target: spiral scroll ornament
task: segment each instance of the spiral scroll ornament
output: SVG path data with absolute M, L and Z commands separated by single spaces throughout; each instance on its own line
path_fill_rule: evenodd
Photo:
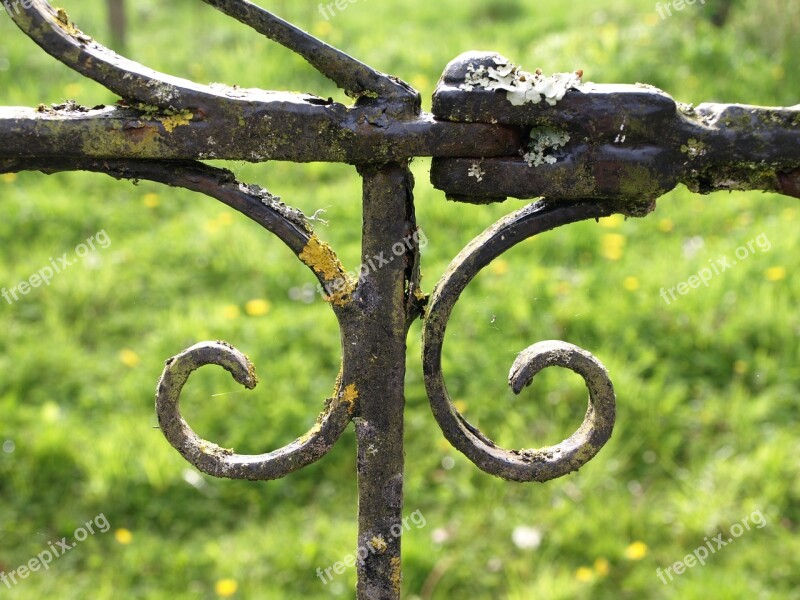
M 557 445 L 540 449 L 508 450 L 499 447 L 478 429 L 469 423 L 453 404 L 445 385 L 441 362 L 443 342 L 447 324 L 453 308 L 464 289 L 485 266 L 511 247 L 539 233 L 567 224 L 611 214 L 614 210 L 607 205 L 583 203 L 561 203 L 541 201 L 529 205 L 499 221 L 470 243 L 453 261 L 438 284 L 429 302 L 423 333 L 423 363 L 427 390 L 434 415 L 446 438 L 482 470 L 502 478 L 517 481 L 547 481 L 575 471 L 595 456 L 610 437 L 614 426 L 616 405 L 614 390 L 606 369 L 593 355 L 573 345 L 560 341 L 544 341 L 531 346 L 519 354 L 509 373 L 509 385 L 516 394 L 531 383 L 536 373 L 549 366 L 558 366 L 572 370 L 583 378 L 589 391 L 589 405 L 582 425 L 572 436 Z

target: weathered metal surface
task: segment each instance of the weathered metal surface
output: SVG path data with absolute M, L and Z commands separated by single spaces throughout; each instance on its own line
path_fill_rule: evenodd
M 379 127 L 370 122 L 372 109 L 350 108 L 334 103 L 313 104 L 296 95 L 274 93 L 256 107 L 239 107 L 233 116 L 216 112 L 175 125 L 175 116 L 164 114 L 148 114 L 136 109 L 111 106 L 96 108 L 65 106 L 57 110 L 14 107 L 0 108 L 0 159 L 79 157 L 89 159 L 116 158 L 166 160 L 196 160 L 219 159 L 258 162 L 277 160 L 300 162 L 326 161 L 356 164 L 364 162 L 401 160 L 414 156 L 504 156 L 516 154 L 523 141 L 519 128 L 440 121 L 425 113 L 404 121 L 390 121 Z
M 42 105 L 36 110 L 21 108 L 0 108 L 0 158 L 70 156 L 93 158 L 177 159 L 220 159 L 252 161 L 285 160 L 298 162 L 327 161 L 352 163 L 395 160 L 419 156 L 500 156 L 515 152 L 521 142 L 518 129 L 439 122 L 419 111 L 419 94 L 401 81 L 379 73 L 252 4 L 235 1 L 207 1 L 304 56 L 317 68 L 358 99 L 354 108 L 312 95 L 238 88 L 219 84 L 208 86 L 158 72 L 114 53 L 79 30 L 62 9 L 55 9 L 42 0 L 35 0 L 30 8 L 9 13 L 17 25 L 43 49 L 68 66 L 120 96 L 122 106 L 81 107 L 68 103 L 56 109 Z
M 345 310 L 352 311 L 353 337 L 345 340 L 344 346 L 351 346 L 353 379 L 357 387 L 359 403 L 353 415 L 358 445 L 359 520 L 358 548 L 375 548 L 358 567 L 358 597 L 387 600 L 400 597 L 401 573 L 401 536 L 391 535 L 392 528 L 402 522 L 404 463 L 404 427 L 406 339 L 411 319 L 420 312 L 419 300 L 415 295 L 419 285 L 419 247 L 414 243 L 410 249 L 404 244 L 404 252 L 387 257 L 388 263 L 364 275 L 353 293 L 353 303 Z M 362 260 L 366 262 L 371 257 L 385 255 L 401 240 L 412 239 L 416 229 L 413 200 L 413 178 L 406 164 L 364 165 L 358 169 L 364 181 Z M 344 374 L 349 372 L 346 358 Z
M 514 156 L 471 160 L 467 157 L 437 158 L 432 167 L 432 183 L 453 198 L 478 203 L 502 201 L 505 197 L 616 200 L 623 211 L 636 215 L 640 204 L 653 201 L 682 183 L 699 194 L 722 190 L 761 190 L 792 194 L 792 187 L 785 178 L 800 171 L 800 107 L 774 108 L 741 105 L 703 104 L 696 107 L 678 103 L 661 90 L 645 85 L 580 84 L 568 90 L 555 107 L 544 102 L 513 105 L 504 90 L 490 90 L 468 85 L 471 69 L 496 67 L 501 55 L 469 52 L 449 63 L 434 95 L 433 112 L 436 118 L 464 122 L 524 126 L 529 140 L 559 132 L 568 141 L 562 146 L 544 149 L 553 162 L 532 165 L 523 158 L 524 150 Z
M 241 455 L 198 437 L 180 415 L 180 394 L 194 370 L 206 365 L 220 365 L 248 390 L 256 386 L 255 366 L 227 342 L 201 342 L 168 360 L 156 390 L 156 410 L 165 438 L 195 467 L 217 477 L 258 480 L 280 478 L 325 456 L 352 420 L 358 441 L 359 549 L 371 548 L 358 564 L 358 599 L 398 600 L 401 582 L 401 537 L 394 532 L 402 518 L 404 381 L 407 331 L 415 318 L 424 317 L 423 371 L 433 413 L 447 439 L 485 472 L 515 481 L 546 481 L 578 469 L 597 453 L 612 434 L 616 412 L 615 392 L 603 365 L 588 352 L 561 341 L 538 342 L 521 352 L 510 369 L 509 384 L 517 394 L 544 368 L 557 365 L 582 375 L 589 391 L 589 404 L 582 427 L 560 445 L 532 450 L 501 449 L 460 414 L 448 397 L 440 359 L 448 320 L 461 293 L 482 268 L 513 246 L 536 234 L 568 224 L 618 213 L 641 216 L 651 211 L 657 198 L 680 182 L 703 194 L 718 189 L 761 189 L 800 197 L 800 109 L 707 104 L 689 108 L 650 86 L 580 85 L 574 73 L 548 79 L 540 74 L 523 74 L 499 55 L 468 53 L 449 64 L 435 95 L 432 115 L 420 112 L 419 94 L 401 80 L 376 71 L 247 1 L 203 0 L 295 52 L 357 100 L 352 107 L 310 95 L 203 85 L 154 71 L 109 51 L 75 27 L 65 12 L 41 0 L 32 0 L 9 11 L 19 28 L 58 60 L 121 96 L 119 105 L 84 108 L 71 103 L 40 108 L 0 107 L 0 172 L 85 170 L 124 179 L 146 179 L 207 194 L 247 216 L 281 239 L 317 278 L 341 328 L 341 370 L 314 428 L 284 447 L 257 455 Z M 207 159 L 329 161 L 354 164 L 363 180 L 362 258 L 388 257 L 356 277 L 347 274 L 332 249 L 316 237 L 309 219 L 260 187 L 239 182 L 232 173 L 196 161 Z M 483 203 L 507 197 L 545 197 L 504 218 L 470 243 L 451 264 L 429 298 L 420 288 L 420 255 L 409 158 L 433 156 L 432 181 L 453 199 Z M 493 89 L 480 88 L 489 67 L 501 69 Z M 527 76 L 537 81 L 529 100 Z
M 426 387 L 434 414 L 448 441 L 484 471 L 502 478 L 517 481 L 545 481 L 565 475 L 578 469 L 595 455 L 610 437 L 615 420 L 615 394 L 607 372 L 600 362 L 586 351 L 560 341 L 541 342 L 524 350 L 515 361 L 509 374 L 509 384 L 516 395 L 531 383 L 534 375 L 547 366 L 560 366 L 574 371 L 584 378 L 590 395 L 589 405 L 584 422 L 575 434 L 556 446 L 534 449 L 509 451 L 499 447 L 464 418 L 451 401 L 445 385 L 441 362 L 441 355 L 446 327 L 452 310 L 462 292 L 483 267 L 512 247 L 533 236 L 566 224 L 605 216 L 616 212 L 607 205 L 595 203 L 560 203 L 544 201 L 528 206 L 502 219 L 475 239 L 454 259 L 431 295 L 425 317 L 423 336 L 423 363 Z

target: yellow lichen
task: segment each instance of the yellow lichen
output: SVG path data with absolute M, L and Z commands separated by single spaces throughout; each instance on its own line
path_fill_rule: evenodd
M 401 563 L 401 559 L 398 557 L 392 557 L 390 561 L 391 572 L 390 577 L 393 587 L 395 591 L 399 591 L 400 589 L 402 578 Z
M 223 448 L 214 443 L 203 440 L 200 442 L 199 447 L 200 452 L 207 455 L 231 455 L 235 453 L 234 448 Z
M 343 306 L 350 302 L 352 295 L 356 288 L 355 281 L 351 278 L 344 276 L 335 281 L 333 287 L 337 287 L 337 283 L 341 284 L 340 289 L 334 289 L 333 293 L 328 295 L 323 295 L 323 299 L 327 302 L 330 302 L 338 306 Z
M 297 440 L 299 444 L 304 444 L 316 436 L 322 429 L 322 423 L 318 420 L 311 429 L 301 436 Z
M 687 144 L 681 146 L 681 152 L 688 155 L 691 158 L 695 158 L 704 155 L 706 152 L 706 148 L 704 143 L 693 138 L 687 141 Z
M 359 398 L 359 393 L 355 384 L 350 384 L 346 386 L 341 394 L 341 402 L 349 404 L 349 412 L 352 413 L 355 407 L 355 401 Z
M 56 8 L 56 23 L 71 36 L 77 38 L 82 42 L 90 42 L 91 38 L 78 29 L 72 21 L 70 20 L 68 15 L 63 8 Z
M 180 110 L 169 108 L 165 109 L 159 106 L 139 103 L 132 106 L 136 109 L 144 113 L 141 117 L 142 120 L 147 121 L 155 120 L 161 123 L 167 132 L 171 133 L 176 127 L 183 125 L 187 125 L 193 120 L 193 113 L 188 109 Z
M 183 125 L 188 125 L 191 121 L 194 115 L 188 110 L 184 110 L 173 115 L 169 115 L 164 117 L 157 117 L 164 127 L 166 131 L 171 133 L 176 127 Z
M 308 242 L 299 256 L 302 261 L 316 272 L 323 275 L 327 280 L 331 281 L 343 276 L 344 270 L 340 262 L 331 248 L 325 243 L 320 241 L 316 235 L 312 235 Z
M 375 536 L 370 540 L 370 544 L 377 552 L 382 553 L 386 550 L 388 546 L 385 540 L 380 536 Z

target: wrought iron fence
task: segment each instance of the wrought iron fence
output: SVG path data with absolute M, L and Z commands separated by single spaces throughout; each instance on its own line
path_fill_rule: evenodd
M 699 194 L 719 190 L 768 190 L 800 198 L 800 109 L 715 104 L 685 105 L 649 85 L 584 85 L 580 73 L 527 73 L 499 54 L 467 53 L 449 63 L 435 92 L 432 114 L 422 113 L 419 93 L 398 78 L 380 73 L 245 0 L 203 0 L 298 54 L 354 99 L 353 107 L 311 95 L 202 85 L 153 71 L 103 47 L 76 27 L 65 12 L 39 0 L 5 6 L 18 27 L 52 56 L 123 98 L 117 105 L 87 108 L 74 103 L 26 109 L 0 107 L 0 173 L 34 170 L 47 173 L 80 170 L 105 173 L 121 179 L 145 179 L 204 193 L 244 214 L 283 241 L 318 280 L 341 329 L 342 359 L 334 391 L 312 429 L 287 446 L 261 455 L 241 455 L 200 438 L 180 415 L 180 393 L 193 372 L 204 365 L 221 365 L 246 389 L 256 386 L 255 366 L 240 351 L 225 342 L 202 342 L 169 359 L 157 386 L 156 407 L 161 430 L 174 448 L 199 470 L 217 477 L 257 480 L 278 479 L 323 457 L 353 421 L 358 442 L 359 534 L 358 598 L 399 599 L 401 575 L 401 537 L 395 528 L 402 522 L 404 386 L 407 331 L 414 320 L 423 318 L 423 370 L 433 413 L 446 438 L 483 471 L 511 481 L 546 481 L 576 470 L 596 455 L 611 435 L 615 418 L 615 393 L 605 368 L 590 352 L 561 341 L 541 341 L 521 352 L 511 367 L 508 384 L 518 394 L 540 370 L 556 365 L 579 373 L 589 389 L 589 405 L 582 426 L 560 445 L 533 450 L 508 450 L 497 446 L 459 412 L 447 392 L 440 359 L 448 320 L 461 293 L 484 267 L 515 245 L 542 232 L 579 221 L 611 215 L 646 216 L 658 198 L 682 182 Z M 201 163 L 205 159 L 344 162 L 356 166 L 363 181 L 363 255 L 376 262 L 356 275 L 347 273 L 334 250 L 317 237 L 310 219 L 259 187 L 239 182 L 232 172 Z M 414 213 L 414 181 L 407 164 L 417 156 L 433 157 L 432 182 L 452 200 L 484 204 L 511 198 L 539 199 L 494 224 L 457 255 L 429 296 L 420 285 L 420 236 Z

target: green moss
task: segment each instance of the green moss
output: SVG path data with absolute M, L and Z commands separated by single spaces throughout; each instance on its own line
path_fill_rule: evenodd
M 88 135 L 82 139 L 82 146 L 83 152 L 91 156 L 100 157 L 107 157 L 122 154 L 145 158 L 151 158 L 163 152 L 161 141 L 162 137 L 159 133 L 156 126 L 147 124 L 140 128 L 134 129 L 135 133 L 123 134 L 121 122 L 112 122 L 112 130 L 106 132 L 102 135 Z
M 620 190 L 625 197 L 630 198 L 651 198 L 659 196 L 667 190 L 661 190 L 654 175 L 648 167 L 641 165 L 627 165 L 623 167 L 623 173 L 620 183 Z

